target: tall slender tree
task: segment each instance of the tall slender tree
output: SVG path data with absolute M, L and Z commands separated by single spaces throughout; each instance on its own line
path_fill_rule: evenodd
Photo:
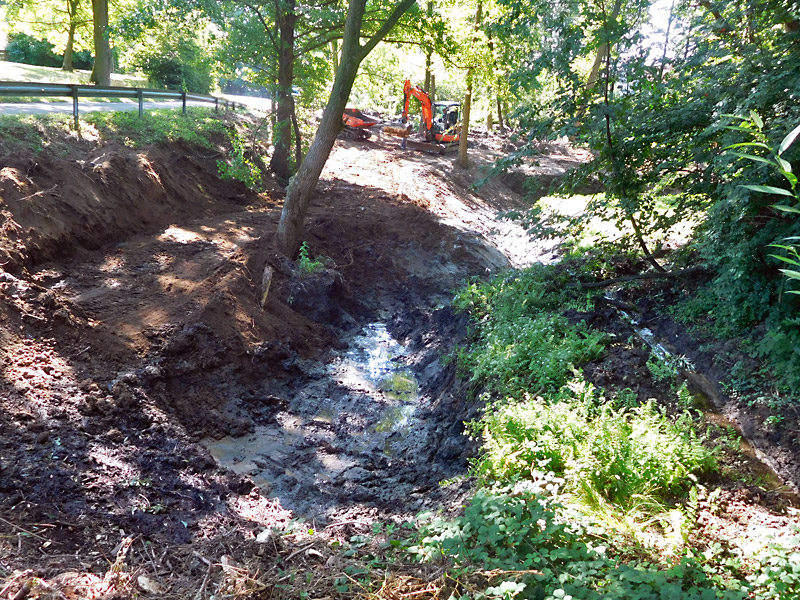
M 94 65 L 91 77 L 91 81 L 97 85 L 104 86 L 109 86 L 111 83 L 111 75 L 113 68 L 113 58 L 111 52 L 109 31 L 109 21 L 108 0 L 92 0 L 93 24 L 93 30 L 95 57 Z
M 413 6 L 416 0 L 399 0 L 374 34 L 362 45 L 360 41 L 367 0 L 350 0 L 345 25 L 339 66 L 322 120 L 306 157 L 289 185 L 277 232 L 277 241 L 282 252 L 288 256 L 293 256 L 300 246 L 306 213 L 321 173 L 341 128 L 341 116 L 348 100 L 360 64 L 372 50 L 392 29 L 407 10 Z

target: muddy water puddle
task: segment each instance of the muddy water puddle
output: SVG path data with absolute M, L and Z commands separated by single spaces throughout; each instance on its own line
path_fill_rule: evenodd
M 404 506 L 411 510 L 419 508 L 425 487 L 417 473 L 431 467 L 419 459 L 432 428 L 415 415 L 422 394 L 413 373 L 403 364 L 406 348 L 392 338 L 383 323 L 372 323 L 351 339 L 347 350 L 336 355 L 325 365 L 311 365 L 308 370 L 315 375 L 287 396 L 285 405 L 266 422 L 260 421 L 249 435 L 237 438 L 206 439 L 202 442 L 220 464 L 241 475 L 250 477 L 264 494 L 278 498 L 283 506 L 301 515 L 323 518 L 333 507 L 357 503 Z

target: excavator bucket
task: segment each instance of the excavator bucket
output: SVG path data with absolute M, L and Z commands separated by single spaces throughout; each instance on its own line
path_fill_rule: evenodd
M 389 135 L 398 137 L 407 138 L 411 133 L 412 127 L 410 123 L 391 123 L 383 126 L 383 133 Z
M 445 146 L 436 143 L 420 141 L 421 140 L 406 139 L 406 147 L 416 150 L 428 153 L 441 155 L 445 154 Z

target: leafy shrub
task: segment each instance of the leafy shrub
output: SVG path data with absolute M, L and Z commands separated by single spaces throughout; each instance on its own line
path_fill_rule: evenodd
M 299 255 L 297 260 L 297 264 L 301 271 L 308 274 L 312 273 L 323 268 L 325 264 L 320 260 L 311 258 L 308 243 L 303 241 L 299 250 Z
M 797 535 L 788 539 L 776 541 L 772 543 L 756 557 L 757 561 L 755 572 L 749 579 L 755 590 L 755 597 L 759 600 L 783 600 L 791 598 L 800 598 L 800 528 Z
M 450 577 L 461 591 L 450 596 L 462 600 L 481 600 L 491 598 L 545 599 L 626 600 L 742 600 L 748 596 L 741 583 L 714 572 L 715 580 L 708 577 L 706 566 L 688 556 L 675 564 L 662 567 L 650 563 L 635 561 L 624 564 L 608 554 L 602 539 L 577 522 L 568 520 L 554 497 L 554 481 L 541 481 L 539 486 L 478 490 L 462 516 L 452 520 L 434 518 L 420 524 L 418 543 L 406 549 L 419 561 L 444 561 L 455 567 Z M 478 570 L 484 578 L 469 577 Z
M 169 38 L 163 38 L 161 45 L 144 48 L 141 54 L 137 55 L 134 66 L 146 74 L 152 83 L 171 89 L 205 94 L 210 92 L 213 86 L 212 62 L 199 45 L 192 40 L 182 39 L 175 41 Z
M 88 70 L 92 70 L 94 63 L 94 57 L 92 52 L 88 50 L 73 51 L 73 67 L 77 69 Z
M 568 308 L 568 295 L 560 289 L 559 275 L 553 268 L 540 265 L 522 271 L 516 271 L 501 275 L 488 283 L 471 283 L 456 296 L 454 304 L 458 309 L 469 311 L 474 324 L 474 338 L 469 350 L 459 355 L 459 366 L 476 384 L 485 386 L 489 391 L 512 396 L 524 392 L 540 393 L 557 390 L 567 382 L 574 367 L 599 357 L 605 349 L 605 335 L 582 324 L 572 324 L 554 310 Z
M 235 179 L 243 183 L 248 187 L 252 189 L 257 189 L 262 180 L 262 170 L 247 156 L 248 152 L 245 145 L 245 141 L 236 131 L 232 131 L 231 136 L 231 149 L 228 161 L 222 160 L 217 161 L 220 177 L 223 179 Z
M 9 42 L 7 46 L 8 61 L 40 66 L 51 67 L 57 67 L 62 65 L 62 58 L 53 52 L 54 45 L 47 41 L 38 39 L 24 33 L 16 33 L 9 36 Z
M 540 398 L 499 403 L 489 409 L 482 419 L 469 425 L 474 434 L 482 434 L 484 443 L 481 457 L 474 462 L 474 468 L 483 480 L 513 481 L 534 476 L 541 471 L 550 471 L 565 479 L 567 489 L 589 499 L 598 496 L 626 508 L 649 498 L 664 500 L 687 489 L 692 474 L 716 468 L 714 456 L 696 436 L 690 414 L 685 413 L 674 420 L 669 419 L 652 401 L 633 409 L 619 409 L 597 397 L 591 385 L 574 381 L 556 398 L 546 401 Z

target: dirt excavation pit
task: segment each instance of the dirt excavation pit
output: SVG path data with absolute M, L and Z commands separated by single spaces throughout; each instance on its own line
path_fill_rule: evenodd
M 75 143 L 68 154 L 6 157 L 0 176 L 0 215 L 2 219 L 0 331 L 2 358 L 0 432 L 0 578 L 35 568 L 38 577 L 50 578 L 65 572 L 106 574 L 127 539 L 136 539 L 125 561 L 172 588 L 165 598 L 195 597 L 198 584 L 222 556 L 263 557 L 253 542 L 273 527 L 287 527 L 292 518 L 303 518 L 342 537 L 369 532 L 374 519 L 400 520 L 427 508 L 458 507 L 469 494 L 469 480 L 458 479 L 475 449 L 463 434 L 463 422 L 477 416 L 479 406 L 468 401 L 449 358 L 466 336 L 466 318 L 448 308 L 454 290 L 467 279 L 552 256 L 552 249 L 531 242 L 516 224 L 496 220 L 496 211 L 521 208 L 521 197 L 499 178 L 476 190 L 472 186 L 495 155 L 486 148 L 475 148 L 472 170 L 456 169 L 452 158 L 404 152 L 388 141 L 338 143 L 306 219 L 306 247 L 321 267 L 309 273 L 276 252 L 272 241 L 282 205 L 279 193 L 258 194 L 216 177 L 216 158 L 198 149 L 161 147 L 143 150 Z M 550 174 L 583 160 L 565 149 L 545 161 Z M 276 549 L 275 565 L 298 550 L 288 546 Z M 265 268 L 274 274 L 265 302 L 262 281 Z
M 330 352 L 329 361 L 304 364 L 305 376 L 284 399 L 270 397 L 266 411 L 262 405 L 253 408 L 254 430 L 242 438 L 203 439 L 202 443 L 217 461 L 237 473 L 251 477 L 263 493 L 278 499 L 283 507 L 318 523 L 328 523 L 332 512 L 364 504 L 392 514 L 409 516 L 440 504 L 447 491 L 438 482 L 464 471 L 466 454 L 458 422 L 465 409 L 452 396 L 452 373 L 445 374 L 437 352 L 423 347 L 414 352 L 391 337 L 384 323 L 371 323 L 349 338 L 348 349 Z M 450 404 L 451 410 L 433 410 L 437 402 Z M 434 330 L 419 335 L 441 335 Z
M 508 266 L 508 245 L 534 257 L 536 247 L 494 220 L 496 190 L 517 208 L 520 198 L 498 181 L 481 191 L 471 190 L 472 177 L 437 158 L 429 166 L 417 155 L 398 156 L 393 147 L 342 144 L 320 185 L 305 226 L 309 251 L 325 268 L 309 275 L 274 251 L 271 243 L 281 208 L 280 196 L 252 193 L 238 183 L 217 180 L 214 156 L 189 147 L 140 150 L 75 141 L 68 153 L 6 156 L 0 179 L 3 227 L 0 333 L 2 340 L 0 491 L 0 570 L 20 573 L 34 565 L 43 578 L 70 570 L 104 573 L 121 540 L 130 534 L 168 551 L 172 564 L 203 569 L 191 557 L 205 547 L 242 542 L 300 516 L 320 522 L 361 521 L 383 515 L 406 516 L 467 494 L 466 484 L 438 485 L 463 470 L 469 449 L 461 421 L 474 416 L 445 357 L 465 335 L 465 319 L 447 308 L 454 289 L 467 279 Z M 262 274 L 268 265 L 275 274 L 262 309 Z M 131 561 L 152 561 L 132 549 Z M 386 189 L 382 179 L 398 178 Z

